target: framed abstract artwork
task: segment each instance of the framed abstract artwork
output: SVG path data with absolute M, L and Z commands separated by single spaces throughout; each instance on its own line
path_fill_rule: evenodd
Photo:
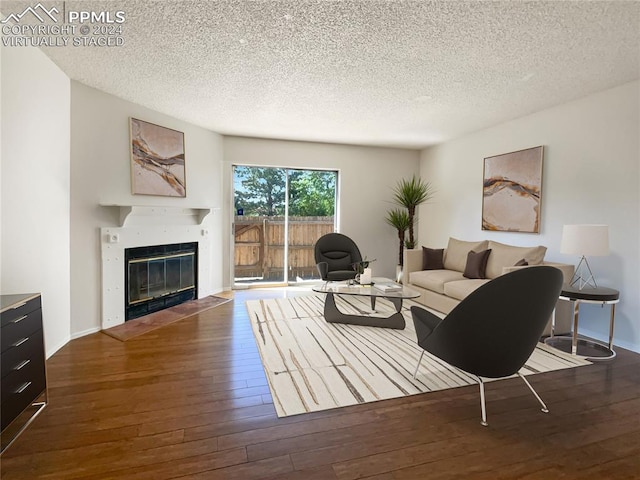
M 142 195 L 152 195 L 178 197 L 186 197 L 186 186 L 184 133 L 130 117 L 131 159 L 132 183 L 132 193 Z
M 542 184 L 543 146 L 532 148 L 485 158 L 484 162 L 483 179 L 482 230 L 535 233 L 539 233 Z

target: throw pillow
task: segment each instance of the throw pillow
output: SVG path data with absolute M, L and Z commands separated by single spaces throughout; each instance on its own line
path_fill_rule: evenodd
M 444 269 L 443 259 L 444 253 L 444 249 L 433 249 L 422 246 L 423 254 L 423 259 L 422 270 L 435 270 Z
M 480 251 L 489 248 L 488 243 L 486 240 L 479 242 L 463 241 L 450 237 L 444 256 L 444 265 L 445 269 L 459 272 L 463 272 L 465 267 L 468 252 L 473 250 Z
M 519 259 L 523 259 L 527 261 L 529 265 L 537 265 L 543 262 L 546 251 L 546 247 L 542 246 L 530 247 L 521 247 L 508 245 L 493 241 L 489 241 L 486 247 L 492 250 L 487 266 L 486 273 L 488 278 L 495 278 L 503 274 L 503 267 L 508 267 L 513 266 Z
M 480 252 L 470 251 L 467 256 L 467 260 L 463 276 L 472 279 L 486 279 L 486 267 L 489 256 L 491 252 L 491 248 Z
M 521 259 L 513 265 L 516 266 L 527 266 L 530 264 L 524 259 L 525 258 Z

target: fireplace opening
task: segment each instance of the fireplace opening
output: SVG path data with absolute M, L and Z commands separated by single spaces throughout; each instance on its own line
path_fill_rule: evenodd
M 197 264 L 198 242 L 139 247 L 125 249 L 125 320 L 130 320 L 197 298 Z

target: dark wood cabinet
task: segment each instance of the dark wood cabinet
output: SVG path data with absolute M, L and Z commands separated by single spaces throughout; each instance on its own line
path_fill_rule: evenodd
M 1 355 L 0 359 L 1 381 L 1 408 L 0 417 L 2 432 L 2 451 L 4 451 L 46 405 L 46 373 L 41 298 L 39 294 L 22 294 L 18 295 L 0 295 L 0 319 L 1 329 L 0 333 Z

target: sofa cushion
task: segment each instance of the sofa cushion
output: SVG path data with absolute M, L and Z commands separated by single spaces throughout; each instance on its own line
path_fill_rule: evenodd
M 444 253 L 444 249 L 433 249 L 422 246 L 423 253 L 423 257 L 422 270 L 435 270 L 444 269 L 443 260 Z
M 451 281 L 446 283 L 444 287 L 444 294 L 455 299 L 462 300 L 472 292 L 481 286 L 489 282 L 491 279 L 463 279 L 465 280 Z
M 495 278 L 502 275 L 504 267 L 514 266 L 519 260 L 524 259 L 530 265 L 538 265 L 543 262 L 546 251 L 546 247 L 542 246 L 528 247 L 524 247 L 512 246 L 493 241 L 489 241 L 488 246 L 492 251 L 487 263 L 486 274 L 488 278 Z
M 424 270 L 420 271 L 412 272 L 409 275 L 409 282 L 417 286 L 442 294 L 444 293 L 444 287 L 447 282 L 464 279 L 462 273 L 450 270 Z
M 462 241 L 454 238 L 450 238 L 448 244 L 444 257 L 444 267 L 445 269 L 463 272 L 465 268 L 469 251 L 473 250 L 477 251 L 486 250 L 488 247 L 488 243 L 486 240 L 477 242 Z
M 467 261 L 463 275 L 465 277 L 471 279 L 486 279 L 486 265 L 492 249 L 488 249 L 478 252 L 472 250 L 468 254 Z

